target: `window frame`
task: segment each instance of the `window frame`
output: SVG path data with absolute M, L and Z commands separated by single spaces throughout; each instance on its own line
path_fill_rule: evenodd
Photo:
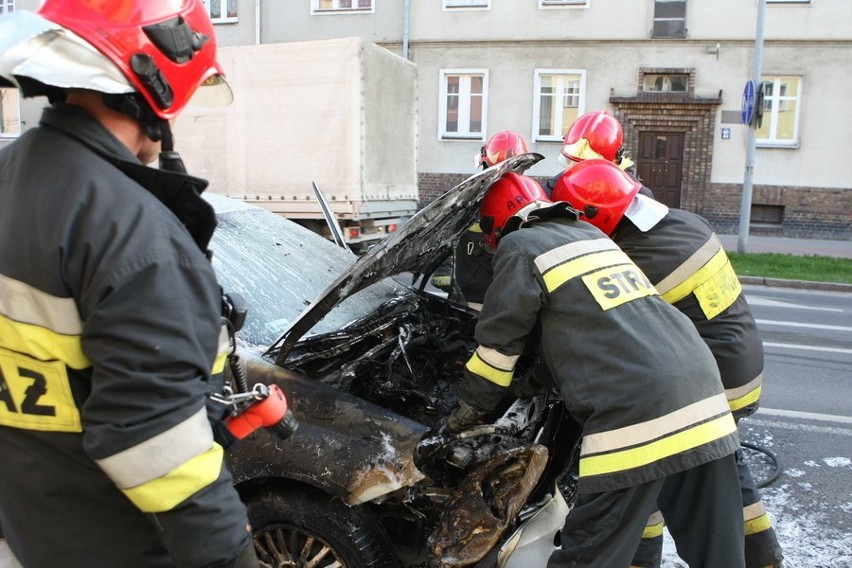
M 23 122 L 21 112 L 21 106 L 22 98 L 19 89 L 12 87 L 0 87 L 0 139 L 12 139 L 17 138 L 23 133 Z M 17 93 L 15 97 L 16 108 L 9 120 L 10 123 L 17 122 L 17 132 L 5 132 L 6 114 L 4 111 L 5 103 L 3 102 L 7 97 L 6 93 Z
M 439 69 L 438 141 L 469 141 L 473 140 L 484 141 L 487 130 L 488 86 L 488 69 L 476 69 L 467 68 L 463 69 Z M 471 78 L 475 76 L 482 78 L 482 111 L 481 132 L 470 132 L 470 95 L 467 100 L 467 131 L 448 132 L 446 127 L 448 112 L 447 98 L 448 92 L 448 79 L 452 76 L 466 77 Z M 458 104 L 460 116 L 462 111 L 462 105 Z M 459 96 L 459 104 L 462 101 L 460 91 Z
M 442 0 L 442 11 L 466 11 L 487 10 L 491 10 L 491 0 L 466 0 L 469 1 L 478 2 L 483 5 L 450 5 L 451 0 Z
M 586 9 L 590 7 L 590 0 L 538 0 L 538 7 L 540 10 L 561 9 Z
M 687 38 L 688 30 L 687 24 L 688 12 L 688 0 L 653 0 L 652 20 L 651 25 L 651 31 L 650 35 L 651 39 L 683 39 Z M 682 2 L 684 9 L 682 18 L 658 18 L 656 15 L 657 7 L 663 3 L 673 3 L 676 2 Z M 682 33 L 679 35 L 657 35 L 655 31 L 657 22 L 666 21 L 679 21 L 682 20 L 683 24 Z
M 757 147 L 768 148 L 800 148 L 799 138 L 803 87 L 804 89 L 804 79 L 803 75 L 787 74 L 761 75 L 761 83 L 772 82 L 779 86 L 784 79 L 797 79 L 796 96 L 782 95 L 780 88 L 773 88 L 773 96 L 766 96 L 764 100 L 764 111 L 762 117 L 762 125 L 766 125 L 768 120 L 768 138 L 761 138 L 758 131 L 755 142 Z M 777 139 L 778 117 L 782 104 L 788 101 L 795 101 L 795 114 L 793 120 L 793 134 L 791 139 Z M 773 101 L 772 109 L 767 111 L 766 107 L 769 100 Z
M 539 130 L 541 115 L 541 78 L 546 75 L 571 76 L 579 76 L 579 86 L 577 112 L 578 117 L 585 113 L 587 84 L 587 71 L 583 69 L 534 69 L 533 97 L 532 136 L 532 142 L 563 142 L 565 131 L 554 135 L 542 135 Z M 562 116 L 552 118 L 555 124 L 562 124 Z M 565 97 L 564 89 L 557 95 L 561 98 Z M 564 105 L 559 105 L 560 113 Z
M 214 17 L 211 11 L 212 8 L 210 2 L 212 0 L 203 0 L 203 3 L 207 11 L 207 13 L 211 21 L 214 25 L 221 24 L 227 24 L 238 23 L 239 19 L 238 12 L 239 3 L 235 0 L 235 6 L 237 9 L 237 16 L 227 16 Z M 225 7 L 225 11 L 227 14 L 227 5 L 229 0 L 220 0 L 220 8 L 224 3 Z
M 15 4 L 15 0 L 0 0 L 0 14 L 9 14 L 15 12 L 16 7 Z
M 375 8 L 376 0 L 370 0 L 370 8 L 365 8 L 357 6 L 359 0 L 351 0 L 353 7 L 348 8 L 334 7 L 330 9 L 320 9 L 320 0 L 311 0 L 311 4 L 310 15 L 316 15 L 320 16 L 327 15 L 368 14 L 375 13 Z M 339 0 L 332 0 L 333 4 L 341 1 Z

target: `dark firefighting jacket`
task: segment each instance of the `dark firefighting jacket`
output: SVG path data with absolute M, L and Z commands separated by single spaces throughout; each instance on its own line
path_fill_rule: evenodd
M 764 357 L 761 337 L 736 275 L 720 241 L 707 221 L 698 215 L 685 210 L 670 209 L 667 215 L 648 231 L 642 232 L 628 220 L 622 220 L 612 237 L 622 249 L 646 274 L 662 297 L 690 318 L 716 360 L 729 404 L 737 419 L 751 414 L 757 409 L 762 386 Z
M 0 456 L 0 524 L 17 558 L 25 566 L 147 567 L 151 566 L 229 566 L 249 542 L 246 512 L 223 465 L 223 448 L 214 442 L 207 408 L 208 394 L 223 387 L 211 374 L 218 354 L 224 353 L 221 331 L 221 293 L 204 251 L 216 222 L 211 207 L 198 196 L 206 181 L 145 166 L 83 109 L 59 104 L 45 111 L 40 126 L 29 131 L 0 153 Z
M 573 417 L 584 428 L 579 467 L 579 490 L 585 493 L 617 490 L 661 478 L 733 453 L 738 447 L 737 433 L 712 356 L 689 320 L 661 299 L 645 275 L 607 236 L 589 224 L 565 218 L 537 221 L 502 237 L 493 260 L 494 279 L 487 292 L 476 330 L 477 349 L 467 364 L 465 401 L 495 400 L 491 394 L 512 383 L 514 367 L 535 327 L 540 326 L 538 350 Z
M 491 261 L 493 254 L 486 249 L 483 234 L 477 222 L 469 228 L 461 237 L 455 251 L 455 279 L 467 303 L 482 304 L 487 289 L 492 279 Z

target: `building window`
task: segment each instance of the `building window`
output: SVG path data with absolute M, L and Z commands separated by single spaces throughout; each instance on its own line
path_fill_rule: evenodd
M 0 137 L 17 137 L 21 132 L 20 99 L 19 91 L 15 88 L 0 88 Z
M 439 139 L 467 139 L 482 140 L 486 130 L 485 119 L 485 113 L 487 106 L 487 82 L 488 76 L 486 70 L 441 70 L 441 77 L 439 111 Z
M 211 20 L 213 24 L 230 23 L 234 23 L 238 22 L 238 13 L 237 8 L 238 0 L 204 0 L 204 3 L 207 8 Z
M 536 70 L 534 82 L 534 108 L 533 125 L 534 141 L 550 141 L 561 142 L 570 125 L 584 112 L 585 102 L 585 70 Z
M 0 0 L 0 15 L 14 12 L 15 8 L 15 4 L 14 0 Z
M 490 9 L 491 0 L 443 0 L 443 10 L 468 9 Z
M 646 74 L 643 75 L 643 92 L 680 92 L 684 93 L 688 91 L 688 86 L 689 74 L 671 74 L 667 73 L 661 74 Z
M 351 13 L 355 12 L 362 13 L 366 12 L 369 13 L 374 13 L 374 4 L 373 0 L 311 0 L 311 14 L 318 14 Z
M 801 77 L 786 76 L 768 77 L 764 75 L 763 80 L 764 106 L 761 124 L 756 133 L 758 144 L 766 146 L 798 146 L 798 120 L 801 92 Z
M 539 8 L 578 7 L 589 7 L 589 0 L 539 0 Z
M 757 224 L 764 224 L 779 225 L 783 224 L 784 209 L 784 205 L 771 205 L 751 204 L 751 211 L 750 222 Z
M 654 5 L 654 16 L 652 34 L 652 38 L 686 38 L 686 0 L 655 0 Z

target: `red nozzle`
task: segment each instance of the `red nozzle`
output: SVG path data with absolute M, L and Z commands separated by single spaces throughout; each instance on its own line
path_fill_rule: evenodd
M 283 438 L 289 437 L 296 429 L 297 423 L 293 414 L 289 411 L 285 395 L 278 386 L 273 384 L 268 386 L 268 395 L 264 398 L 253 403 L 243 412 L 236 416 L 230 416 L 224 421 L 228 431 L 238 439 L 243 439 L 259 428 L 274 428 L 277 434 Z

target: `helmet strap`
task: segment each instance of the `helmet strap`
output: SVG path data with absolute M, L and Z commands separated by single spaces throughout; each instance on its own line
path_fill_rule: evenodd
M 104 94 L 103 99 L 107 106 L 134 119 L 142 125 L 148 137 L 154 142 L 161 141 L 161 152 L 159 158 L 159 169 L 179 173 L 186 173 L 185 167 L 180 156 L 173 150 L 173 135 L 168 121 L 161 118 L 155 114 L 145 99 L 138 93 L 128 93 L 126 94 Z
M 161 129 L 162 137 L 161 151 L 159 155 L 159 169 L 165 171 L 187 174 L 185 166 L 180 156 L 173 148 L 173 135 L 168 121 L 162 120 L 162 125 Z

